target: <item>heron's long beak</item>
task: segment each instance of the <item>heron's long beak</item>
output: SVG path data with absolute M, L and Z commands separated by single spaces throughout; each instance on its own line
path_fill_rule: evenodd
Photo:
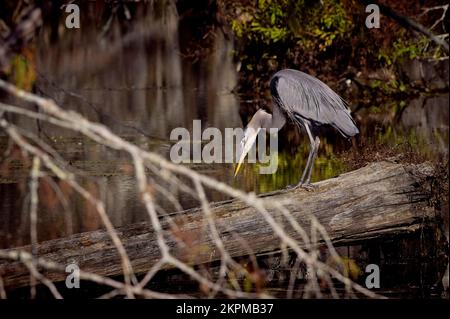
M 248 153 L 255 142 L 259 131 L 260 129 L 255 130 L 251 129 L 249 129 L 248 133 L 247 131 L 248 136 L 244 137 L 244 142 L 245 140 L 243 147 L 240 149 L 242 150 L 238 164 L 235 170 L 234 177 L 236 177 L 243 162 L 247 154 Z

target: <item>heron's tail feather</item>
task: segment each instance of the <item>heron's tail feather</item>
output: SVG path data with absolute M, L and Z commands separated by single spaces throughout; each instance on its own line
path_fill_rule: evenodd
M 348 112 L 342 111 L 340 112 L 339 112 L 337 117 L 334 122 L 333 120 L 332 126 L 340 132 L 345 138 L 349 138 L 358 134 L 359 134 L 359 131 L 354 120 Z

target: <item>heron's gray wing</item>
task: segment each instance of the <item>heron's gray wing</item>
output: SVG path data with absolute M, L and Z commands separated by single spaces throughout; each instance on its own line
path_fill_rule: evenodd
M 354 121 L 344 100 L 330 88 L 320 80 L 300 71 L 287 69 L 278 72 L 274 75 L 271 81 L 271 91 L 276 104 L 287 113 L 289 117 L 299 117 L 321 124 L 328 124 L 334 127 L 342 134 L 347 137 L 353 136 L 359 133 Z

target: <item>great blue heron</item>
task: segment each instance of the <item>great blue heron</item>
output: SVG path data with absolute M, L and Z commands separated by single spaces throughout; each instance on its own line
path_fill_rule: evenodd
M 261 128 L 268 129 L 272 128 L 281 129 L 289 118 L 299 128 L 307 132 L 310 144 L 310 150 L 306 165 L 299 183 L 295 186 L 310 187 L 310 182 L 312 170 L 320 142 L 319 138 L 316 133 L 316 127 L 323 125 L 331 125 L 347 139 L 359 133 L 345 101 L 322 81 L 303 72 L 291 69 L 283 69 L 272 76 L 270 86 L 273 104 L 272 115 L 261 108 L 256 112 L 248 124 L 241 142 L 242 153 L 235 171 L 235 177 L 245 157 L 256 140 L 257 134 Z

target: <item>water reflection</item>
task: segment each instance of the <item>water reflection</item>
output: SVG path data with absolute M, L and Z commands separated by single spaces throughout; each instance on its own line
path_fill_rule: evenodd
M 245 113 L 247 104 L 240 101 L 232 92 L 237 83 L 236 67 L 233 62 L 233 43 L 218 30 L 210 42 L 208 52 L 203 59 L 194 60 L 184 55 L 192 44 L 189 37 L 196 25 L 183 24 L 181 29 L 174 1 L 163 1 L 153 7 L 147 3 L 132 4 L 142 6 L 142 10 L 132 11 L 132 23 L 112 18 L 106 31 L 100 19 L 104 8 L 92 3 L 84 3 L 82 11 L 86 16 L 81 29 L 69 31 L 59 26 L 64 22 L 45 24 L 40 34 L 36 54 L 37 75 L 36 88 L 39 93 L 54 99 L 65 108 L 77 111 L 91 120 L 100 122 L 111 128 L 114 132 L 146 149 L 156 152 L 168 158 L 171 142 L 169 136 L 172 128 L 183 127 L 191 130 L 194 118 L 202 120 L 202 127 L 216 127 L 223 131 L 227 127 L 243 127 L 239 112 Z M 108 150 L 77 134 L 45 123 L 40 124 L 22 117 L 13 117 L 13 122 L 32 131 L 48 142 L 75 168 L 85 172 L 82 184 L 106 203 L 106 209 L 115 226 L 119 226 L 147 219 L 147 215 L 138 199 L 130 159 L 123 153 Z M 233 178 L 232 164 L 191 164 L 190 167 L 238 188 L 259 193 L 281 188 L 298 182 L 308 154 L 308 143 L 287 129 L 282 135 L 278 169 L 274 175 L 259 175 L 258 165 L 246 164 L 238 178 Z M 414 101 L 396 122 L 402 124 L 402 130 L 393 130 L 392 126 L 384 124 L 381 132 L 377 135 L 364 119 L 369 118 L 368 114 L 360 114 L 361 138 L 371 143 L 398 143 L 394 136 L 409 141 L 409 132 L 416 132 L 424 142 L 437 144 L 431 149 L 440 153 L 447 153 L 448 129 L 448 107 L 435 107 L 448 104 L 448 93 L 434 99 L 430 98 Z M 63 183 L 47 178 L 41 183 L 40 194 L 44 198 L 39 209 L 39 241 L 100 228 L 102 224 L 93 207 L 69 190 Z M 27 172 L 22 158 L 18 154 L 10 157 L 0 175 L 0 249 L 28 243 L 29 231 L 27 184 Z M 327 135 L 323 141 L 313 174 L 313 181 L 325 179 L 346 171 L 347 165 L 338 153 L 352 149 L 352 143 L 339 140 L 333 135 Z M 194 199 L 180 194 L 179 201 L 185 209 L 199 205 Z M 163 211 L 173 210 L 173 206 L 161 198 L 157 203 Z M 5 150 L 8 146 L 5 137 L 0 137 L 0 150 Z M 210 200 L 224 200 L 220 194 L 208 193 Z M 59 194 L 67 198 L 67 202 L 61 201 Z

